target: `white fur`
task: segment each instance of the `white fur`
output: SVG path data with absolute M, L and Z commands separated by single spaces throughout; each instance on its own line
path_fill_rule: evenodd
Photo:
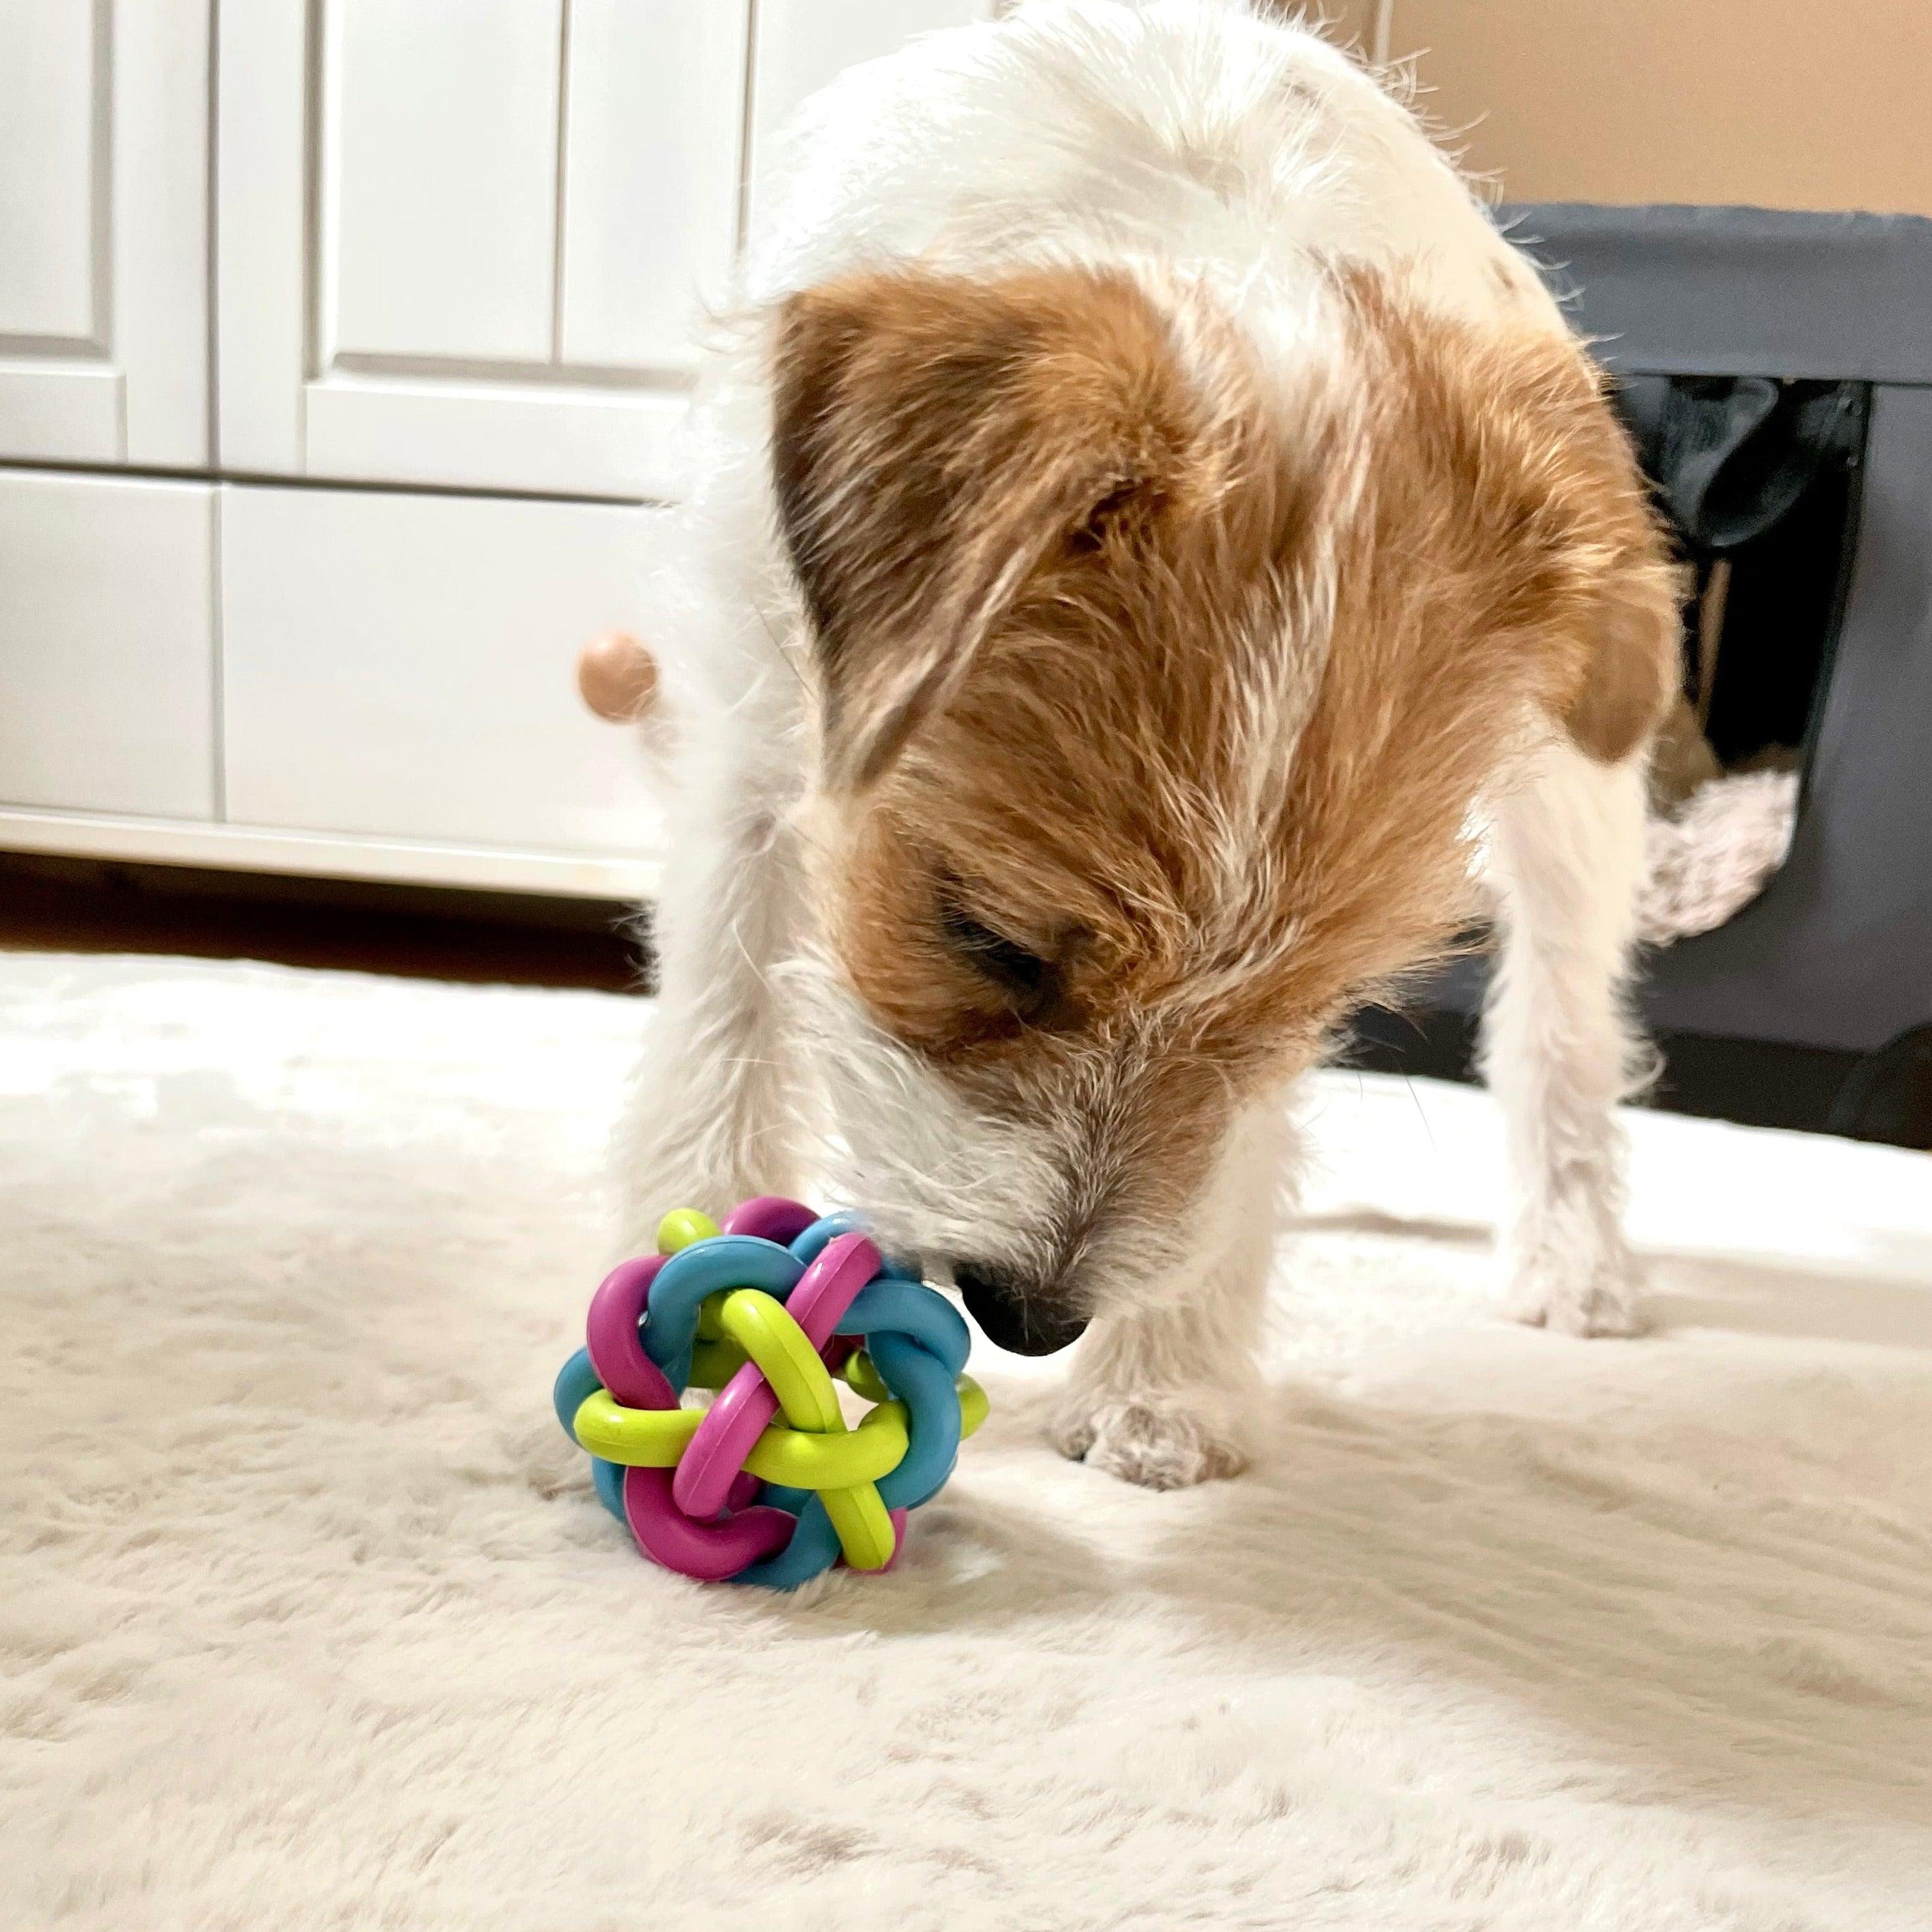
M 1324 268 L 1348 260 L 1399 267 L 1426 299 L 1461 317 L 1564 327 L 1552 302 L 1403 107 L 1320 38 L 1204 0 L 1056 0 L 850 71 L 806 110 L 746 272 L 741 312 L 721 328 L 699 418 L 702 480 L 684 520 L 691 577 L 658 640 L 677 741 L 674 860 L 657 913 L 664 995 L 626 1134 L 628 1241 L 640 1246 L 662 1210 L 688 1200 L 716 1207 L 751 1192 L 811 1187 L 864 1204 L 889 1239 L 944 1266 L 949 1256 L 1075 1271 L 1107 1316 L 1083 1343 L 1059 1439 L 1125 1475 L 1163 1484 L 1240 1466 L 1239 1406 L 1207 1391 L 1242 1388 L 1285 1156 L 1244 1128 L 1230 1135 L 1208 1184 L 1220 1251 L 1204 1269 L 1184 1262 L 1204 1216 L 1162 1226 L 1114 1200 L 1105 1233 L 1089 1240 L 1088 1210 L 1118 1180 L 1102 1095 L 1043 1093 L 1029 1128 L 975 1118 L 916 1057 L 874 1028 L 822 956 L 797 877 L 812 830 L 813 739 L 803 616 L 775 548 L 762 346 L 766 318 L 785 295 L 850 268 L 904 260 L 969 274 L 1041 262 L 1107 262 L 1211 292 L 1290 387 L 1334 352 Z M 1563 1327 L 1622 1326 L 1629 1314 L 1608 1108 L 1622 1090 L 1625 1048 L 1615 1016 L 1625 926 L 1622 910 L 1564 885 L 1526 831 L 1508 873 L 1513 939 L 1498 1018 L 1497 1084 L 1515 1106 L 1526 1203 L 1515 1249 L 1516 1306 Z M 1251 722 L 1257 760 L 1291 748 L 1305 694 L 1279 692 Z M 1570 848 L 1606 894 L 1620 890 L 1612 837 L 1579 833 Z M 1558 964 L 1552 923 L 1575 911 L 1592 935 Z M 1540 784 L 1565 811 L 1588 786 L 1546 766 Z M 1229 826 L 1231 915 L 1251 842 Z M 1128 1040 L 1116 1054 L 1115 1079 L 1151 1045 Z M 1556 1059 L 1511 1073 L 1515 1052 Z M 1580 827 L 1610 807 L 1578 804 Z M 1620 800 L 1634 777 L 1605 781 Z
M 1607 769 L 1565 743 L 1552 742 L 1538 752 L 1524 779 L 1498 798 L 1490 844 L 1490 868 L 1499 904 L 1503 946 L 1485 1018 L 1484 1058 L 1487 1078 L 1504 1110 L 1517 1194 L 1504 1240 L 1510 1311 L 1520 1319 L 1579 1334 L 1628 1334 L 1636 1326 L 1635 1273 L 1622 1232 L 1623 1148 L 1614 1106 L 1641 1084 L 1647 1069 L 1622 1006 L 1623 982 L 1635 930 L 1635 896 L 1644 868 L 1645 785 L 1640 760 Z
M 1769 770 L 1724 774 L 1706 779 L 1677 807 L 1651 817 L 1646 830 L 1646 878 L 1636 906 L 1640 937 L 1655 946 L 1709 931 L 1726 922 L 1760 893 L 1787 857 L 1796 826 L 1801 784 L 1796 772 Z
M 1280 1097 L 1244 1114 L 1208 1190 L 1188 1219 L 1186 1244 L 1164 1258 L 1170 1274 L 1141 1306 L 1111 1315 L 1084 1338 L 1050 1427 L 1061 1452 L 1144 1486 L 1171 1490 L 1238 1471 L 1252 1454 L 1262 1406 L 1256 1358 L 1262 1310 L 1281 1223 L 1298 1166 L 1299 1134 Z

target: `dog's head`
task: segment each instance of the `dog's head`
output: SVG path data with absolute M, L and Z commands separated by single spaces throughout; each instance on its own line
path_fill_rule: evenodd
M 1472 802 L 1536 713 L 1562 720 L 1600 755 L 1622 755 L 1644 734 L 1660 698 L 1676 607 L 1628 454 L 1580 355 L 1547 336 L 1486 334 L 1430 316 L 1376 278 L 1339 275 L 1264 346 L 1253 328 L 1202 286 L 1066 267 L 980 280 L 909 272 L 863 274 L 793 297 L 776 336 L 772 457 L 778 520 L 812 631 L 819 778 L 806 815 L 818 944 L 794 970 L 855 1194 L 896 1244 L 951 1263 L 969 1304 L 998 1342 L 1041 1352 L 1070 1340 L 1088 1318 L 1169 1288 L 1256 1167 L 1240 1156 L 1272 1096 L 1313 1058 L 1354 997 L 1438 946 L 1466 911 Z

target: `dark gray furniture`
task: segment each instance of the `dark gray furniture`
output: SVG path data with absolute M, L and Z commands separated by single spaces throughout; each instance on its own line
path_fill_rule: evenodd
M 1789 862 L 1759 898 L 1721 928 L 1652 954 L 1640 997 L 1645 1017 L 1677 1066 L 1715 1066 L 1721 1085 L 1756 1078 L 1812 1090 L 1691 1108 L 1916 1140 L 1931 1099 L 1932 1008 L 1932 221 L 1914 218 L 1782 213 L 1744 208 L 1533 205 L 1502 208 L 1498 222 L 1540 266 L 1608 370 L 1619 376 L 1761 376 L 1864 382 L 1865 443 L 1853 478 L 1840 599 L 1806 735 L 1801 813 Z M 1486 968 L 1468 959 L 1421 995 L 1419 1025 L 1364 1016 L 1365 1060 L 1438 1072 L 1465 1050 Z M 1758 1060 L 1713 1052 L 1729 1042 L 1762 1042 Z M 1875 1126 L 1858 1112 L 1876 1094 L 1889 1114 Z
M 1722 928 L 1664 950 L 1652 958 L 1642 1002 L 1655 1028 L 1869 1052 L 1932 1018 L 1932 221 L 1915 218 L 1781 213 L 1740 208 L 1540 205 L 1504 208 L 1499 219 L 1558 290 L 1606 367 L 1614 373 L 1858 380 L 1873 385 L 1850 580 L 1805 765 L 1802 807 L 1790 860 L 1760 898 Z
M 1932 220 L 1725 208 L 1534 204 L 1503 207 L 1498 223 L 1539 266 L 1609 372 L 1622 378 L 1766 378 L 1856 385 L 1863 446 L 1849 464 L 1834 607 L 1808 699 L 1801 811 L 1790 860 L 1759 898 L 1721 928 L 1649 955 L 1640 997 L 1645 1022 L 1666 1052 L 1660 1104 L 1766 1124 L 1823 1128 L 1932 1148 Z M 1487 965 L 1471 956 L 1418 990 L 1400 1016 L 1372 1009 L 1356 1017 L 1357 1060 L 1371 1067 L 1466 1077 Z

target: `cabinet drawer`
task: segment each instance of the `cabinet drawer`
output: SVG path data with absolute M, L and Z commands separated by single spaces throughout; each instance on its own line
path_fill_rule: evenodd
M 656 512 L 622 506 L 229 485 L 221 491 L 224 740 L 228 818 L 236 824 L 529 850 L 632 856 L 655 853 L 658 827 L 635 734 L 593 718 L 576 695 L 575 654 L 599 630 L 639 628 L 638 585 Z
M 215 808 L 212 724 L 213 490 L 207 485 L 94 478 L 19 470 L 0 472 L 0 804 L 207 819 Z

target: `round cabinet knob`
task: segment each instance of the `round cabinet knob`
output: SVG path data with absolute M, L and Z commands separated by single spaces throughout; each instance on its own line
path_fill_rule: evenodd
M 579 692 L 590 710 L 611 722 L 630 722 L 641 718 L 651 710 L 657 694 L 658 674 L 655 658 L 648 648 L 628 634 L 609 633 L 594 639 L 579 656 L 577 674 Z

